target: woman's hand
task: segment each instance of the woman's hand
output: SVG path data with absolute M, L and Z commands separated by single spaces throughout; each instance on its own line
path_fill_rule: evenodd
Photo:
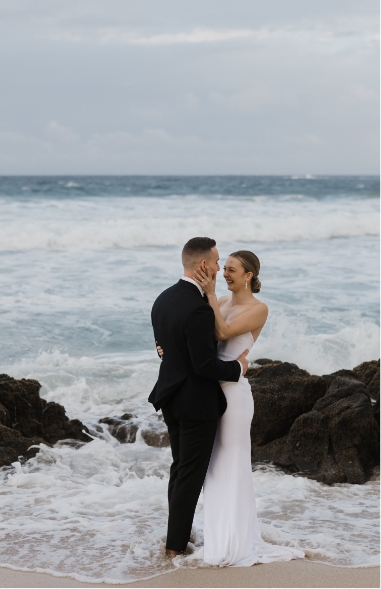
M 160 346 L 158 343 L 159 342 L 156 342 L 157 346 L 156 345 L 157 352 L 161 359 L 162 359 L 163 355 L 164 355 L 164 351 Z
M 205 272 L 200 268 L 194 272 L 194 279 L 208 296 L 215 294 L 216 282 L 216 277 L 213 277 L 210 272 L 207 266 Z

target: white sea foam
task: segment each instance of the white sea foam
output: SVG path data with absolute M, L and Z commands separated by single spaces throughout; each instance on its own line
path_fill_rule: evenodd
M 24 359 L 12 365 L 2 366 L 2 370 L 15 378 L 30 378 L 38 380 L 42 384 L 41 396 L 48 401 L 54 401 L 63 404 L 69 416 L 80 419 L 89 425 L 95 424 L 100 417 L 119 415 L 129 412 L 136 414 L 143 418 L 154 413 L 152 406 L 146 400 L 157 379 L 159 360 L 155 352 L 143 354 L 113 354 L 96 357 L 73 357 L 54 349 L 51 353 L 42 351 L 36 358 Z
M 272 358 L 295 363 L 312 374 L 328 374 L 342 368 L 350 369 L 367 360 L 379 358 L 380 327 L 374 323 L 361 321 L 349 327 L 345 327 L 333 333 L 310 333 L 306 322 L 302 319 L 288 316 L 283 313 L 276 313 L 273 317 L 262 336 L 256 342 L 249 355 L 249 359 L 253 361 L 257 358 Z
M 66 189 L 67 188 L 76 188 L 81 187 L 81 185 L 75 182 L 71 181 L 70 181 L 65 184 Z
M 163 556 L 166 530 L 168 469 L 170 462 L 170 450 L 147 447 L 143 442 L 123 445 L 96 439 L 78 449 L 58 445 L 55 449 L 42 446 L 40 453 L 25 466 L 15 463 L 13 474 L 1 473 L 4 480 L 0 497 L 2 524 L 0 543 L 3 559 L 0 564 L 23 568 L 27 561 L 29 570 L 39 569 L 93 582 L 120 583 L 173 570 L 173 565 Z M 257 496 L 258 513 L 266 541 L 300 547 L 305 551 L 308 560 L 346 566 L 371 566 L 377 564 L 378 527 L 377 520 L 377 483 L 371 482 L 361 486 L 351 485 L 324 486 L 317 482 L 280 473 L 270 467 L 262 467 L 253 474 Z M 202 497 L 197 509 L 194 525 L 195 548 L 202 544 Z M 188 566 L 186 557 L 179 565 Z
M 131 248 L 145 246 L 179 246 L 194 235 L 213 235 L 219 243 L 237 242 L 274 242 L 325 239 L 371 235 L 379 235 L 378 212 L 378 201 L 374 199 L 361 200 L 347 199 L 332 201 L 318 201 L 304 198 L 302 206 L 297 197 L 287 200 L 280 198 L 275 201 L 265 197 L 255 197 L 251 199 L 208 199 L 134 198 L 126 199 L 113 197 L 106 199 L 51 201 L 33 201 L 26 203 L 2 201 L 3 214 L 0 223 L 0 251 L 49 250 L 94 250 L 108 248 Z
M 144 352 L 136 352 L 76 357 L 56 349 L 51 351 L 42 351 L 35 356 L 0 366 L 0 370 L 16 378 L 32 378 L 38 380 L 42 386 L 41 395 L 48 401 L 54 401 L 63 404 L 71 418 L 79 418 L 88 425 L 92 425 L 101 417 L 119 415 L 128 412 L 147 418 L 154 413 L 147 399 L 157 378 L 159 363 L 155 350 Z M 350 369 L 364 361 L 377 358 L 379 351 L 379 326 L 369 322 L 361 322 L 332 333 L 310 333 L 305 321 L 276 312 L 268 327 L 258 339 L 248 356 L 250 361 L 264 357 L 292 362 L 314 374 L 327 374 L 342 368 Z

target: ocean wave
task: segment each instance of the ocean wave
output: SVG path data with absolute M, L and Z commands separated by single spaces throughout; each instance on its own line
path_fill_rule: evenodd
M 78 183 L 71 181 L 68 182 L 64 184 L 65 188 L 78 188 L 82 187 L 82 185 Z
M 292 317 L 282 312 L 273 312 L 271 319 L 249 354 L 249 359 L 253 361 L 257 358 L 268 358 L 295 363 L 312 374 L 322 375 L 331 373 L 342 368 L 351 369 L 365 361 L 379 358 L 380 326 L 369 321 L 360 321 L 331 333 L 310 333 L 306 322 L 297 317 Z
M 379 196 L 379 176 L 314 176 L 310 174 L 293 174 L 295 175 L 265 176 L 231 176 L 227 175 L 217 176 L 74 176 L 0 176 L 0 195 L 15 197 L 26 196 L 22 188 L 27 185 L 28 193 L 40 199 L 53 198 L 66 200 L 80 196 L 109 198 L 114 196 L 131 197 L 150 196 L 159 198 L 176 196 L 185 197 L 191 193 L 211 199 L 218 195 L 229 197 L 251 197 L 261 195 L 275 199 L 279 196 L 287 193 L 297 195 L 301 193 L 319 200 L 327 198 L 346 198 L 350 195 L 371 198 Z
M 198 198 L 197 202 L 185 199 L 141 199 L 132 199 L 127 203 L 121 199 L 95 199 L 91 201 L 47 202 L 40 206 L 29 203 L 27 207 L 14 202 L 3 206 L 4 212 L 0 226 L 0 251 L 55 250 L 59 251 L 146 247 L 180 246 L 193 235 L 212 235 L 220 244 L 235 242 L 285 242 L 315 240 L 324 240 L 341 237 L 379 236 L 378 202 L 370 199 L 366 201 L 305 202 L 280 200 L 276 203 L 258 199 L 247 201 L 212 201 Z
M 153 414 L 153 410 L 147 399 L 156 381 L 160 362 L 154 349 L 146 352 L 121 354 L 108 354 L 94 357 L 86 356 L 72 356 L 57 349 L 50 351 L 41 351 L 34 357 L 29 357 L 1 367 L 4 372 L 15 378 L 29 378 L 38 380 L 42 384 L 41 396 L 49 402 L 54 401 L 64 405 L 70 418 L 78 418 L 89 426 L 96 424 L 99 418 L 128 412 L 137 413 L 142 417 Z
M 58 402 L 65 406 L 70 418 L 78 418 L 89 426 L 94 425 L 99 418 L 131 412 L 143 418 L 151 416 L 154 410 L 146 400 L 156 381 L 159 368 L 159 360 L 153 347 L 152 350 L 132 353 L 106 354 L 98 356 L 73 356 L 58 349 L 39 352 L 36 356 L 26 358 L 0 366 L 0 370 L 15 378 L 32 378 L 38 380 L 43 386 L 41 393 L 46 400 Z M 343 368 L 350 369 L 365 361 L 379 358 L 379 347 L 380 327 L 374 323 L 360 321 L 348 327 L 344 327 L 332 333 L 310 333 L 307 325 L 302 319 L 274 310 L 270 321 L 251 350 L 248 357 L 251 362 L 264 357 L 294 363 L 313 374 L 328 374 Z

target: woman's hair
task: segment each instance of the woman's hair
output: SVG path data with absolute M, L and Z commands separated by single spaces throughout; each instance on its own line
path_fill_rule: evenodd
M 239 260 L 244 268 L 246 272 L 252 272 L 253 276 L 250 283 L 251 290 L 254 294 L 260 292 L 261 287 L 261 283 L 258 276 L 260 269 L 260 262 L 257 256 L 253 252 L 245 250 L 241 250 L 234 252 L 229 255 Z

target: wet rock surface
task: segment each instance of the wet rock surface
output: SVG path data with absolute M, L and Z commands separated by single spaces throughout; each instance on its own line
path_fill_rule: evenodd
M 347 482 L 361 484 L 370 479 L 373 468 L 379 464 L 379 408 L 379 361 L 365 362 L 351 371 L 343 370 L 321 377 L 310 375 L 293 364 L 263 359 L 256 362 L 261 366 L 249 369 L 247 376 L 251 385 L 255 406 L 255 413 L 251 427 L 253 463 L 271 462 L 287 472 L 295 473 L 328 484 Z
M 30 458 L 38 452 L 38 448 L 30 448 L 43 442 L 52 445 L 60 440 L 73 439 L 83 442 L 87 442 L 92 439 L 85 433 L 89 431 L 78 419 L 71 420 L 66 416 L 64 407 L 56 403 L 49 403 L 40 397 L 39 392 L 42 386 L 36 381 L 23 379 L 17 380 L 2 373 L 0 377 L 0 466 L 9 465 L 21 457 Z
M 150 446 L 159 447 L 166 447 L 170 445 L 169 435 L 167 430 L 163 431 L 156 431 L 148 429 L 142 431 L 142 437 L 146 444 Z
M 131 414 L 125 414 L 120 417 L 108 417 L 100 419 L 98 423 L 107 425 L 109 433 L 114 437 L 121 443 L 134 443 L 136 440 L 136 436 L 138 429 L 138 425 L 133 421 L 136 416 L 134 416 Z
M 371 398 L 376 401 L 379 401 L 380 397 L 380 360 L 377 361 L 365 362 L 354 368 L 353 371 L 358 379 L 365 384 L 369 392 Z
M 293 364 L 264 358 L 256 361 L 256 366 L 249 369 L 246 375 L 251 385 L 255 408 L 255 412 L 251 427 L 252 455 L 253 464 L 273 463 L 288 473 L 294 473 L 328 484 L 347 482 L 361 484 L 369 480 L 375 467 L 379 464 L 379 410 L 380 386 L 379 379 L 380 361 L 365 362 L 351 370 L 340 370 L 328 375 L 315 376 Z M 78 444 L 90 441 L 89 431 L 79 420 L 69 420 L 63 407 L 56 403 L 48 403 L 39 396 L 40 384 L 33 380 L 16 380 L 6 375 L 0 375 L 0 466 L 9 465 L 21 457 L 30 458 L 39 450 L 33 447 L 43 442 L 53 445 L 62 440 L 76 440 Z M 102 418 L 92 433 L 99 435 L 106 430 L 121 443 L 143 442 L 152 447 L 169 447 L 169 438 L 166 426 L 161 415 L 152 415 L 145 419 L 130 413 Z
M 142 439 L 147 445 L 155 447 L 167 447 L 170 443 L 167 429 L 161 415 L 153 415 L 148 419 L 143 420 L 131 414 L 125 414 L 120 417 L 109 417 L 99 420 L 99 423 L 107 425 L 109 433 L 121 443 L 132 443 L 136 441 L 138 430 Z
M 324 378 L 319 376 L 312 376 L 306 371 L 291 363 L 269 362 L 257 368 L 250 368 L 246 375 L 252 387 L 255 404 L 255 411 L 251 429 L 252 446 L 262 446 L 275 439 L 280 438 L 288 433 L 296 418 L 302 414 L 310 411 L 318 399 L 324 396 L 327 387 Z

